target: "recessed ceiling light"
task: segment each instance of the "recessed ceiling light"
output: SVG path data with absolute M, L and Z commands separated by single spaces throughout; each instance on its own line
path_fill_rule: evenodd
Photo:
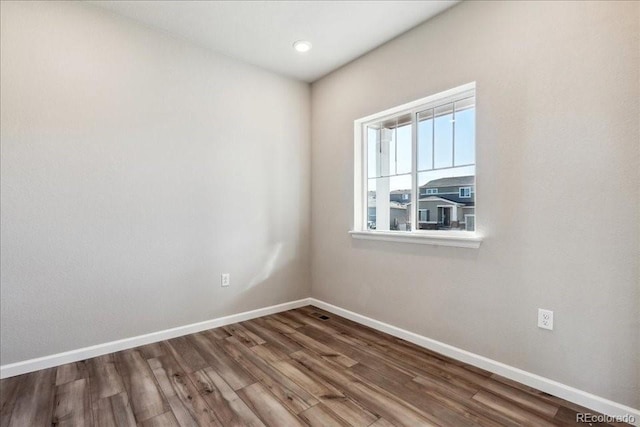
M 312 44 L 308 41 L 302 40 L 298 40 L 293 43 L 293 47 L 296 51 L 300 53 L 305 53 L 312 49 Z

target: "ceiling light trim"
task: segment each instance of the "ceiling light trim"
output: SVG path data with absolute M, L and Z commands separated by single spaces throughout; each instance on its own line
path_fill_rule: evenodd
M 297 52 L 302 54 L 307 53 L 312 49 L 313 45 L 309 41 L 305 40 L 296 40 L 292 45 L 294 49 Z

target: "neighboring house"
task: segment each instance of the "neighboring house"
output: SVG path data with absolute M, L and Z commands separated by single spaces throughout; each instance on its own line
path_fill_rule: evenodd
M 410 189 L 406 189 L 404 190 L 395 190 L 390 192 L 390 201 L 397 202 L 403 204 L 405 204 L 410 203 L 411 195 L 411 191 Z
M 463 176 L 459 177 L 442 178 L 430 181 L 419 188 L 418 203 L 418 228 L 427 230 L 442 229 L 461 229 L 471 231 L 475 230 L 475 176 Z
M 471 231 L 475 231 L 475 176 L 456 177 L 442 178 L 430 181 L 419 188 L 418 203 L 418 229 L 425 230 L 438 230 L 457 229 Z M 411 196 L 410 190 L 395 190 L 390 192 L 390 225 L 389 230 L 406 230 L 410 228 Z M 376 229 L 376 195 L 375 191 L 370 191 L 368 197 L 368 228 Z
M 409 228 L 409 212 L 406 204 L 392 200 L 390 200 L 389 206 L 390 210 L 390 214 L 389 218 L 390 222 L 389 227 L 390 230 L 397 230 L 404 231 Z M 377 229 L 376 220 L 376 193 L 371 191 L 368 193 L 368 229 Z

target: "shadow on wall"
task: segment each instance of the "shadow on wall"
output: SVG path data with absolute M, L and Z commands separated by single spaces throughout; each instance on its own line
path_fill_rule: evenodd
M 284 303 L 303 298 L 309 295 L 305 292 L 300 292 L 300 289 L 306 289 L 296 280 L 292 280 L 292 277 L 302 277 L 302 273 L 299 268 L 299 263 L 294 259 L 278 263 L 273 261 L 276 258 L 270 258 L 265 264 L 263 270 L 259 271 L 246 285 L 241 285 L 240 289 L 236 288 L 235 293 L 226 301 L 224 313 L 217 314 L 211 317 L 217 317 L 234 314 L 258 308 Z M 253 307 L 247 305 L 247 301 L 253 301 Z
M 260 284 L 261 283 L 268 280 L 276 271 L 279 265 L 288 261 L 287 259 L 281 260 L 284 256 L 283 251 L 284 244 L 280 242 L 273 245 L 270 252 L 263 263 L 262 269 L 249 281 L 248 286 L 249 289 Z M 291 260 L 293 257 L 289 257 Z

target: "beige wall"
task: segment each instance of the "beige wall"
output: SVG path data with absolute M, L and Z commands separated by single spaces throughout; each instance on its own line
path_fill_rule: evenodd
M 6 364 L 200 321 L 309 296 L 309 86 L 234 61 L 82 3 L 1 2 L 1 142 L 2 147 L 1 322 L 1 363 Z M 220 273 L 231 272 L 231 288 L 220 288 Z M 247 209 L 247 199 L 257 209 Z
M 312 296 L 455 346 L 634 407 L 640 407 L 639 368 L 639 235 L 639 136 L 640 2 L 465 2 L 335 72 L 312 85 Z M 410 101 L 472 81 L 477 81 L 477 225 L 486 238 L 479 250 L 354 240 L 346 233 L 351 227 L 353 199 L 353 120 Z M 551 332 L 536 328 L 537 307 L 555 310 L 555 330 Z M 632 209 L 618 209 L 615 220 L 602 224 L 597 206 L 631 205 Z
M 82 3 L 1 2 L 0 118 L 1 122 L 1 364 L 5 364 L 182 325 L 311 295 L 363 314 L 634 407 L 640 407 L 639 241 L 640 101 L 640 3 L 581 3 L 465 2 L 312 85 L 311 100 L 308 87 L 206 51 Z M 487 236 L 480 250 L 350 240 L 354 119 L 471 81 L 477 81 L 478 229 Z M 601 205 L 619 206 L 621 196 L 632 209 L 618 209 L 616 218 L 603 227 L 592 197 Z M 554 309 L 556 328 L 552 333 L 535 328 L 536 308 Z M 232 273 L 232 286 L 221 290 L 218 279 L 223 271 Z M 566 205 L 581 216 L 545 215 L 549 212 L 566 212 Z M 245 210 L 247 197 L 260 209 Z M 309 147 L 310 104 L 313 146 Z M 313 197 L 310 201 L 310 148 Z M 310 260 L 313 288 L 309 288 Z

